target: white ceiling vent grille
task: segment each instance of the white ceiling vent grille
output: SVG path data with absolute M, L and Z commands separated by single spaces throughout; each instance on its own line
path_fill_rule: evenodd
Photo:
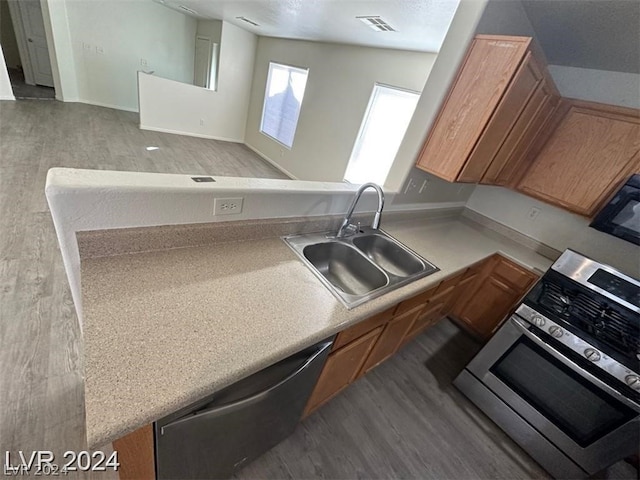
M 243 16 L 237 16 L 235 18 L 245 22 L 253 26 L 257 26 L 256 27 L 260 26 L 259 24 Z
M 190 14 L 195 15 L 197 16 L 198 14 L 197 12 L 183 5 L 179 5 L 178 8 Z
M 397 31 L 392 27 L 384 20 L 379 16 L 357 16 L 356 18 L 363 22 L 364 24 L 377 31 L 386 32 L 392 32 Z

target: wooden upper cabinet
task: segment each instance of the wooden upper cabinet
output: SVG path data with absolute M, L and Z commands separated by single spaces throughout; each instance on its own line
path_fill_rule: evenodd
M 551 123 L 553 115 L 560 103 L 560 97 L 553 82 L 544 69 L 542 78 L 534 90 L 525 107 L 517 119 L 508 135 L 489 164 L 482 178 L 480 183 L 487 184 L 514 187 L 540 150 L 542 144 L 548 137 L 550 133 L 547 127 Z M 531 57 L 530 62 L 536 62 Z
M 456 79 L 421 152 L 416 167 L 450 181 L 480 182 L 506 141 L 508 149 L 502 151 L 503 156 L 514 149 L 523 139 L 524 132 L 531 126 L 533 118 L 542 113 L 539 105 L 530 105 L 530 101 L 541 102 L 545 99 L 536 94 L 543 83 L 547 85 L 546 91 L 558 96 L 543 64 L 537 60 L 531 49 L 531 38 L 499 36 L 477 35 L 473 41 Z M 526 111 L 527 115 L 520 127 L 514 131 L 517 121 Z M 501 170 L 510 158 L 507 154 L 502 160 Z M 512 130 L 516 136 L 510 139 Z
M 594 215 L 614 189 L 632 173 L 640 171 L 640 119 L 638 110 L 599 104 L 570 100 L 558 127 L 554 131 L 538 156 L 519 182 L 517 189 L 523 193 L 560 206 L 568 210 L 590 217 Z

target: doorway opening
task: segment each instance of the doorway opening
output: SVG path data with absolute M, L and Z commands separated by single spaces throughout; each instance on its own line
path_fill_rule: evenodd
M 0 0 L 0 42 L 4 54 L 7 70 L 14 95 L 17 100 L 26 99 L 55 100 L 55 92 L 51 65 L 40 0 Z

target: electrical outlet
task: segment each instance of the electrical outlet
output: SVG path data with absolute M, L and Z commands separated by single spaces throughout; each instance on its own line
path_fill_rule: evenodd
M 147 60 L 143 58 L 141 58 L 140 61 L 140 65 L 146 67 L 148 64 Z
M 104 50 L 102 46 L 96 46 L 95 49 L 96 53 L 99 54 L 104 54 Z
M 199 124 L 200 122 L 200 126 L 204 126 L 205 124 L 205 120 L 201 118 Z
M 532 207 L 529 211 L 528 215 L 528 219 L 532 221 L 536 219 L 540 213 L 540 211 L 538 208 L 534 207 Z
M 224 215 L 239 214 L 242 212 L 243 202 L 243 197 L 237 197 L 235 198 L 216 198 L 214 201 L 214 215 Z
M 404 190 L 404 194 L 406 194 L 415 189 L 417 186 L 416 182 L 412 179 L 414 178 L 409 178 L 409 179 Z
M 91 50 L 91 45 L 89 43 L 83 42 L 83 49 L 89 51 Z
M 430 180 L 429 179 L 425 179 L 422 184 L 420 188 L 418 193 L 420 194 L 424 193 L 423 192 L 427 187 L 430 182 Z

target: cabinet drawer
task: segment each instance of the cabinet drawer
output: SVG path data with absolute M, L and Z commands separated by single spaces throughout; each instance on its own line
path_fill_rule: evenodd
M 387 321 L 391 319 L 396 308 L 395 304 L 394 306 L 367 319 L 339 333 L 334 343 L 332 350 L 333 351 L 337 350 L 347 344 L 379 326 L 384 325 Z
M 536 278 L 534 274 L 523 268 L 499 256 L 499 260 L 492 273 L 492 275 L 500 277 L 511 285 L 515 287 L 519 290 L 525 290 L 531 282 Z
M 400 303 L 395 313 L 396 316 L 403 313 L 408 311 L 420 305 L 424 305 L 437 290 L 437 286 L 429 289 L 411 298 Z

